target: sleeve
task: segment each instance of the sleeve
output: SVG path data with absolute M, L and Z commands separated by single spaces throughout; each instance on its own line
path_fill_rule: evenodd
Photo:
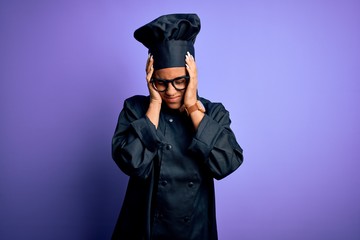
M 158 138 L 156 134 L 156 128 L 146 116 L 143 108 L 144 104 L 140 103 L 136 104 L 133 102 L 126 100 L 123 108 L 119 116 L 118 121 L 112 141 L 112 157 L 121 170 L 126 174 L 130 176 L 136 176 L 144 179 L 148 177 L 153 167 L 153 160 L 156 156 L 158 143 Z
M 200 157 L 212 174 L 215 179 L 221 179 L 227 176 L 237 169 L 243 163 L 243 150 L 239 145 L 233 132 L 230 127 L 231 122 L 228 111 L 227 111 L 222 104 L 216 104 L 216 106 L 207 113 L 202 120 L 189 148 L 190 151 L 193 152 Z

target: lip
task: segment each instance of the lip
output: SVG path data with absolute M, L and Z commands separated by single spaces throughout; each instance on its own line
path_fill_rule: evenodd
M 171 103 L 175 103 L 179 102 L 180 98 L 180 96 L 175 96 L 177 97 L 167 97 L 165 98 L 167 102 Z

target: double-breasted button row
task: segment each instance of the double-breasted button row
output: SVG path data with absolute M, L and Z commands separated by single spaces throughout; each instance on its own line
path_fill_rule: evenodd
M 163 214 L 159 212 L 156 212 L 155 215 L 156 218 L 161 219 L 163 218 Z
M 165 187 L 167 184 L 168 186 L 168 184 L 167 180 L 164 180 L 160 181 L 160 184 Z M 189 183 L 188 181 L 188 186 L 189 188 L 193 188 L 195 184 L 193 183 L 195 182 L 190 181 Z

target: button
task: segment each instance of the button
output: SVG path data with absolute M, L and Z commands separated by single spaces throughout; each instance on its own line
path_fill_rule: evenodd
M 186 216 L 186 218 L 185 216 L 183 220 L 185 221 L 183 222 L 189 222 L 190 221 L 190 217 Z
M 155 215 L 156 218 L 161 219 L 163 218 L 163 214 L 159 212 L 156 212 Z
M 191 189 L 194 185 L 194 183 L 193 182 L 189 182 L 188 185 Z
M 174 121 L 171 117 L 168 121 L 171 123 Z
M 171 150 L 172 149 L 172 145 L 168 144 L 166 147 L 167 150 Z
M 161 182 L 161 184 L 162 186 L 166 186 L 167 185 L 167 181 L 165 180 Z

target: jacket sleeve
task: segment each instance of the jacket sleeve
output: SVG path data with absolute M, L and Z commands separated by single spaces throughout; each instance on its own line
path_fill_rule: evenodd
M 145 115 L 144 102 L 126 100 L 123 108 L 119 116 L 118 121 L 112 141 L 112 157 L 121 170 L 126 174 L 130 176 L 136 176 L 144 179 L 148 177 L 153 166 L 153 160 L 157 152 L 158 138 L 156 134 L 156 128 Z
M 230 127 L 231 121 L 228 112 L 221 103 L 217 103 L 209 110 L 202 120 L 189 148 L 189 149 L 200 157 L 212 174 L 215 179 L 221 179 L 232 173 L 234 171 L 243 163 L 243 151 L 237 142 L 234 134 Z

